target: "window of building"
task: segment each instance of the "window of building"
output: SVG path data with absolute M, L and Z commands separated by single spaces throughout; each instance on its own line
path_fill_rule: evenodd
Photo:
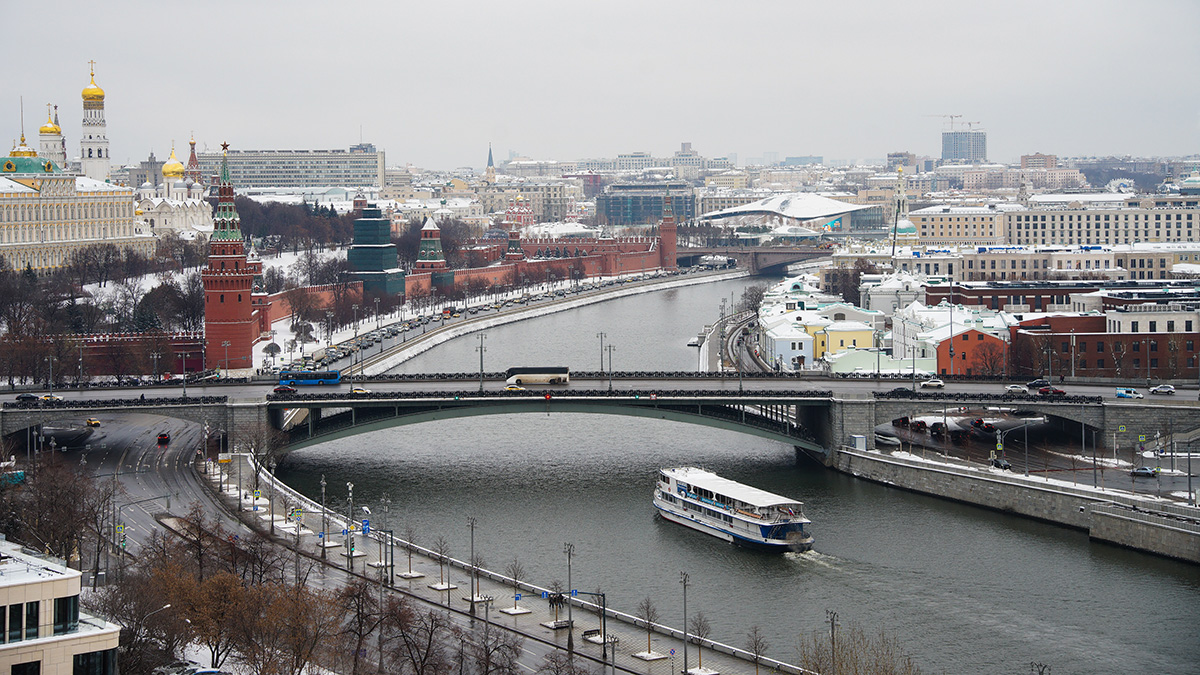
M 1149 321 L 1149 332 L 1156 332 L 1156 328 L 1157 322 L 1152 320 L 1153 321 Z
M 35 639 L 38 637 L 40 605 L 40 601 L 30 601 L 25 604 L 25 639 Z
M 1150 367 L 1153 368 L 1157 368 L 1158 366 L 1158 359 L 1156 358 L 1151 358 L 1150 361 Z
M 78 631 L 79 617 L 79 595 L 57 598 L 54 602 L 54 634 L 58 635 Z
M 1132 344 L 1132 351 L 1135 352 L 1140 352 L 1141 341 L 1134 341 Z
M 41 661 L 34 661 L 12 665 L 10 673 L 13 675 L 41 675 Z
M 117 659 L 116 648 L 112 649 L 75 655 L 73 659 L 73 675 L 117 675 Z
M 1149 351 L 1152 352 L 1157 352 L 1157 341 L 1149 341 Z
M 1185 320 L 1185 331 L 1188 332 L 1192 332 L 1193 328 L 1193 324 L 1191 320 L 1187 320 L 1186 322 Z
M 1131 333 L 1135 333 L 1139 332 L 1139 322 L 1137 321 L 1132 321 L 1131 324 Z

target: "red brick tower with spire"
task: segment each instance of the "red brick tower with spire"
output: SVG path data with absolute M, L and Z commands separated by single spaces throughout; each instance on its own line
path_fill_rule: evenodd
M 185 168 L 185 178 L 195 183 L 201 183 L 201 170 L 195 148 L 197 144 L 193 136 L 189 141 L 190 149 L 190 155 Z
M 261 261 L 249 261 L 240 227 L 240 219 L 234 207 L 234 190 L 230 178 L 227 159 L 223 158 L 217 192 L 218 200 L 214 221 L 214 230 L 209 242 L 208 266 L 202 272 L 201 277 L 205 292 L 205 368 L 249 369 L 253 367 L 252 348 L 260 335 L 258 318 L 252 303 L 252 290 L 254 277 L 261 274 Z M 223 152 L 228 150 L 228 143 L 222 143 Z
M 669 192 L 664 196 L 662 220 L 659 227 L 660 251 L 660 266 L 667 271 L 677 269 L 677 227 L 673 213 L 672 198 Z

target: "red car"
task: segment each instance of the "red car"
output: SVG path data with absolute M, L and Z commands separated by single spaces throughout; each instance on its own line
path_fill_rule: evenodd
M 1066 396 L 1066 392 L 1064 390 L 1051 386 L 1043 386 L 1038 391 L 1038 395 L 1045 397 L 1061 397 Z

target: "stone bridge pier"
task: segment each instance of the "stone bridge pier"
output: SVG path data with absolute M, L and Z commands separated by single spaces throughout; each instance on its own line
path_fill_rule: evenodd
M 1141 442 L 1152 448 L 1156 432 L 1165 445 L 1171 437 L 1178 438 L 1200 429 L 1200 402 L 1129 402 L 1125 400 L 1082 403 L 1033 400 L 993 401 L 960 397 L 897 399 L 876 399 L 872 397 L 835 395 L 829 409 L 805 408 L 801 420 L 817 433 L 823 446 L 849 444 L 849 435 L 860 434 L 866 436 L 867 448 L 874 449 L 874 430 L 876 426 L 889 424 L 900 416 L 935 415 L 945 409 L 951 412 L 960 407 L 983 408 L 1004 408 L 1044 415 L 1051 420 L 1061 420 L 1069 426 L 1083 424 L 1086 428 L 1088 447 L 1095 441 L 1096 447 L 1128 449 Z

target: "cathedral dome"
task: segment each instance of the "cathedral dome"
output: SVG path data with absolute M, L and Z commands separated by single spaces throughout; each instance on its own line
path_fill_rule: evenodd
M 94 80 L 94 74 L 92 74 L 90 84 L 82 90 L 81 96 L 84 101 L 88 101 L 103 102 L 105 98 L 105 93 L 103 89 L 97 86 Z
M 54 123 L 52 117 L 48 114 L 48 119 L 46 123 L 39 128 L 39 134 L 46 135 L 46 134 L 55 135 L 61 135 L 61 129 L 58 125 Z
M 176 178 L 181 179 L 184 174 L 184 165 L 177 158 L 172 147 L 171 155 L 168 160 L 162 167 L 162 174 L 164 178 Z

